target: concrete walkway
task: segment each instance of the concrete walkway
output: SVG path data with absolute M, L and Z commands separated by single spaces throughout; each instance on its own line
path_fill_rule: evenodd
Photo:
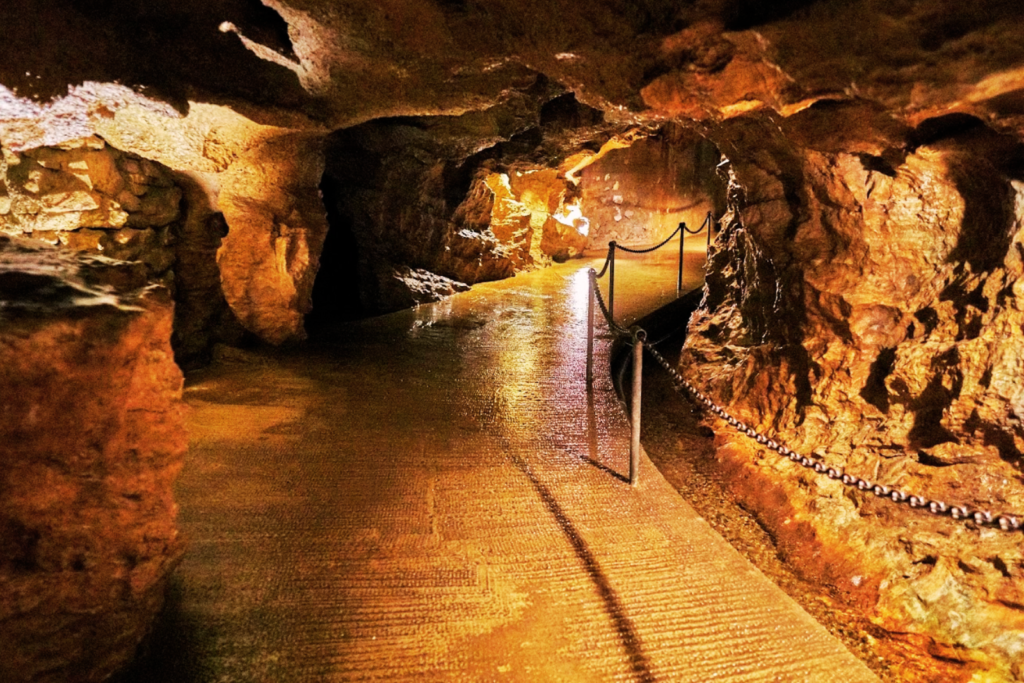
M 292 353 L 239 357 L 195 375 L 186 392 L 192 411 L 190 457 L 179 483 L 180 521 L 190 547 L 175 579 L 171 605 L 154 638 L 153 652 L 128 676 L 148 681 L 311 681 L 388 680 L 489 681 L 875 681 L 871 672 L 709 528 L 644 458 L 639 488 L 626 485 L 628 425 L 606 374 L 609 338 L 599 339 L 595 391 L 588 395 L 584 381 L 587 264 L 578 261 L 504 282 L 487 284 L 440 304 L 339 328 L 337 340 Z M 647 267 L 642 276 L 627 260 L 618 266 L 619 312 L 649 310 L 675 290 L 672 267 Z

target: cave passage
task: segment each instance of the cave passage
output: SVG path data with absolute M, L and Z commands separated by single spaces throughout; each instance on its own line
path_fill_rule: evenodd
M 384 313 L 436 301 L 481 282 L 504 279 L 523 272 L 604 251 L 610 241 L 637 246 L 659 242 L 675 231 L 681 221 L 696 229 L 709 213 L 719 217 L 725 208 L 725 179 L 719 171 L 723 156 L 713 143 L 688 128 L 668 124 L 657 130 L 627 133 L 567 157 L 544 157 L 547 132 L 534 128 L 468 157 L 456 147 L 461 127 L 469 125 L 457 117 L 379 119 L 331 135 L 326 146 L 326 167 L 319 186 L 330 223 L 312 295 L 313 310 L 306 322 L 314 336 L 334 323 Z M 556 97 L 561 118 L 579 119 L 589 112 L 570 96 Z M 677 258 L 677 249 L 658 252 L 657 258 Z M 541 119 L 555 116 L 547 109 Z M 690 239 L 691 250 L 700 240 Z
M 263 352 L 261 362 L 220 364 L 194 374 L 188 386 L 190 458 L 179 480 L 180 525 L 193 544 L 175 574 L 174 597 L 148 650 L 122 681 L 189 683 L 213 677 L 275 679 L 368 677 L 482 680 L 504 671 L 521 680 L 579 680 L 617 676 L 636 681 L 669 679 L 678 671 L 698 671 L 709 680 L 741 667 L 768 679 L 797 666 L 814 678 L 842 671 L 850 681 L 874 680 L 858 661 L 709 529 L 644 458 L 640 487 L 630 487 L 620 477 L 628 462 L 628 428 L 606 372 L 599 372 L 589 399 L 584 375 L 588 269 L 601 263 L 590 257 L 479 286 L 438 303 L 341 325 L 345 334 L 307 348 Z M 625 256 L 618 265 L 621 314 L 625 322 L 676 297 L 675 263 Z M 611 339 L 599 335 L 595 367 L 608 367 Z M 687 288 L 698 287 L 703 253 L 692 253 Z M 757 642 L 756 655 L 733 645 L 737 629 Z

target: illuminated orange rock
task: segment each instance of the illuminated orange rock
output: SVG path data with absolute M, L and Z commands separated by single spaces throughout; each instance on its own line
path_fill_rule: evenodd
M 582 9 L 559 0 L 494 3 L 352 0 L 339 7 L 321 0 L 122 2 L 111 12 L 51 1 L 0 4 L 5 46 L 0 75 L 0 142 L 37 174 L 0 189 L 0 221 L 32 221 L 50 242 L 155 262 L 173 189 L 153 190 L 161 209 L 146 213 L 144 197 L 120 182 L 91 147 L 60 152 L 87 166 L 90 188 L 54 148 L 94 136 L 131 156 L 151 160 L 190 178 L 179 255 L 179 333 L 195 353 L 223 328 L 244 328 L 274 344 L 300 338 L 325 227 L 316 198 L 321 136 L 347 138 L 333 161 L 354 235 L 368 310 L 410 305 L 576 252 L 574 230 L 550 217 L 565 205 L 562 189 L 546 176 L 534 191 L 517 188 L 516 170 L 573 169 L 579 160 L 671 123 L 700 128 L 732 163 L 730 224 L 712 256 L 706 307 L 697 315 L 687 349 L 694 378 L 751 420 L 835 461 L 951 501 L 1018 508 L 1022 443 L 1019 346 L 1021 305 L 1019 140 L 1024 139 L 1024 57 L 1019 8 L 1012 1 L 916 2 L 594 1 Z M 745 462 L 740 447 L 723 442 L 722 459 L 787 552 L 878 616 L 885 646 L 907 661 L 905 680 L 1019 679 L 1020 554 L 1012 543 L 943 521 L 892 513 L 872 499 L 799 477 L 786 484 L 786 466 Z M 581 206 L 594 235 L 641 242 L 642 214 L 679 207 L 664 193 L 651 208 L 638 173 L 622 173 L 622 194 L 607 169 Z M 481 187 L 479 170 L 511 176 L 509 194 Z
M 227 223 L 228 231 L 219 248 L 217 258 L 225 298 L 241 324 L 267 341 L 275 344 L 304 338 L 303 317 L 311 308 L 311 294 L 319 257 L 328 226 L 318 187 L 323 168 L 320 137 L 302 134 L 279 137 L 254 149 L 231 165 L 222 178 L 219 206 Z
M 183 423 L 182 378 L 169 349 L 172 307 L 166 290 L 148 285 L 143 267 L 61 252 L 39 242 L 0 236 L 0 443 L 4 452 L 0 467 L 0 676 L 5 681 L 101 681 L 131 657 L 163 602 L 168 577 L 183 549 L 176 530 L 172 483 L 182 465 L 187 443 Z
M 999 512 L 1024 512 L 1022 397 L 1019 380 L 1024 363 L 1024 304 L 1024 268 L 1021 225 L 1022 187 L 1014 178 L 1019 143 L 972 121 L 904 133 L 880 130 L 858 142 L 814 134 L 801 123 L 817 115 L 811 110 L 788 121 L 788 134 L 749 122 L 723 127 L 723 146 L 756 133 L 764 136 L 756 153 L 731 148 L 732 208 L 711 261 L 705 307 L 693 317 L 682 363 L 686 373 L 733 413 L 798 450 L 855 475 L 948 503 Z M 893 635 L 879 645 L 902 660 L 901 681 L 967 680 L 982 671 L 996 680 L 1012 680 L 1024 631 L 1024 608 L 1018 599 L 1024 586 L 1024 557 L 1019 534 L 984 529 L 894 504 L 805 471 L 726 432 L 720 438 L 720 455 L 733 481 L 796 567 L 833 585 Z
M 722 158 L 714 144 L 693 131 L 677 126 L 667 126 L 654 137 L 641 140 L 626 148 L 612 151 L 582 170 L 582 210 L 590 220 L 589 242 L 592 248 L 604 248 L 612 239 L 625 246 L 640 246 L 654 243 L 673 233 L 680 222 L 686 222 L 689 228 L 698 229 L 709 211 L 719 215 L 724 208 L 724 184 L 714 169 Z

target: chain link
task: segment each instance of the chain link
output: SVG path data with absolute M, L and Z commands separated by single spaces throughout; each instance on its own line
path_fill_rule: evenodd
M 868 492 L 897 504 L 906 504 L 912 508 L 922 508 L 935 515 L 948 516 L 953 519 L 971 521 L 980 526 L 994 527 L 1006 531 L 1018 531 L 1024 529 L 1024 521 L 1016 514 L 997 514 L 984 510 L 973 510 L 965 506 L 950 505 L 944 502 L 910 494 L 895 488 L 846 473 L 840 468 L 829 466 L 824 462 L 796 453 L 783 444 L 765 436 L 734 417 L 715 403 L 706 395 L 681 376 L 653 346 L 646 346 L 648 350 L 655 359 L 670 375 L 677 391 L 682 388 L 712 412 L 727 422 L 738 431 L 795 463 L 833 480 L 842 482 L 845 486 Z
M 614 257 L 614 253 L 616 245 L 614 241 L 609 243 L 608 250 L 604 264 L 600 272 L 595 275 L 599 279 L 604 276 L 608 269 L 610 264 Z
M 705 219 L 699 227 L 695 229 L 691 229 L 685 226 L 685 222 L 680 225 L 688 234 L 695 235 L 701 233 L 704 229 L 706 225 L 710 231 L 710 225 L 712 221 L 712 213 L 708 212 Z
M 680 222 L 677 228 L 666 238 L 660 243 L 654 246 L 645 249 L 631 248 L 619 245 L 615 242 L 612 242 L 617 248 L 629 253 L 636 254 L 645 254 L 650 253 L 664 246 L 676 236 L 681 230 L 685 229 L 689 232 L 685 225 L 685 222 Z
M 610 330 L 614 333 L 620 336 L 633 336 L 633 333 L 628 329 L 621 326 L 612 319 L 597 282 L 599 276 L 593 268 L 589 268 L 589 272 L 590 284 L 593 290 L 600 309 Z

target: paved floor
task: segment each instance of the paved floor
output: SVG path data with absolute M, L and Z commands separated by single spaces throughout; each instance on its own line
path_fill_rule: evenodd
M 299 352 L 238 356 L 192 377 L 186 393 L 191 408 L 191 455 L 179 482 L 180 520 L 190 548 L 176 575 L 170 606 L 155 635 L 151 652 L 127 678 L 148 681 L 304 681 L 397 680 L 474 681 L 876 681 L 865 667 L 699 519 L 645 458 L 639 488 L 625 484 L 629 430 L 606 373 L 609 338 L 599 339 L 598 377 L 589 395 L 584 382 L 587 279 L 581 261 L 505 281 L 484 285 L 440 304 L 338 328 L 335 338 Z M 671 265 L 637 267 L 629 260 L 619 263 L 617 310 L 632 315 L 672 296 L 675 283 Z

